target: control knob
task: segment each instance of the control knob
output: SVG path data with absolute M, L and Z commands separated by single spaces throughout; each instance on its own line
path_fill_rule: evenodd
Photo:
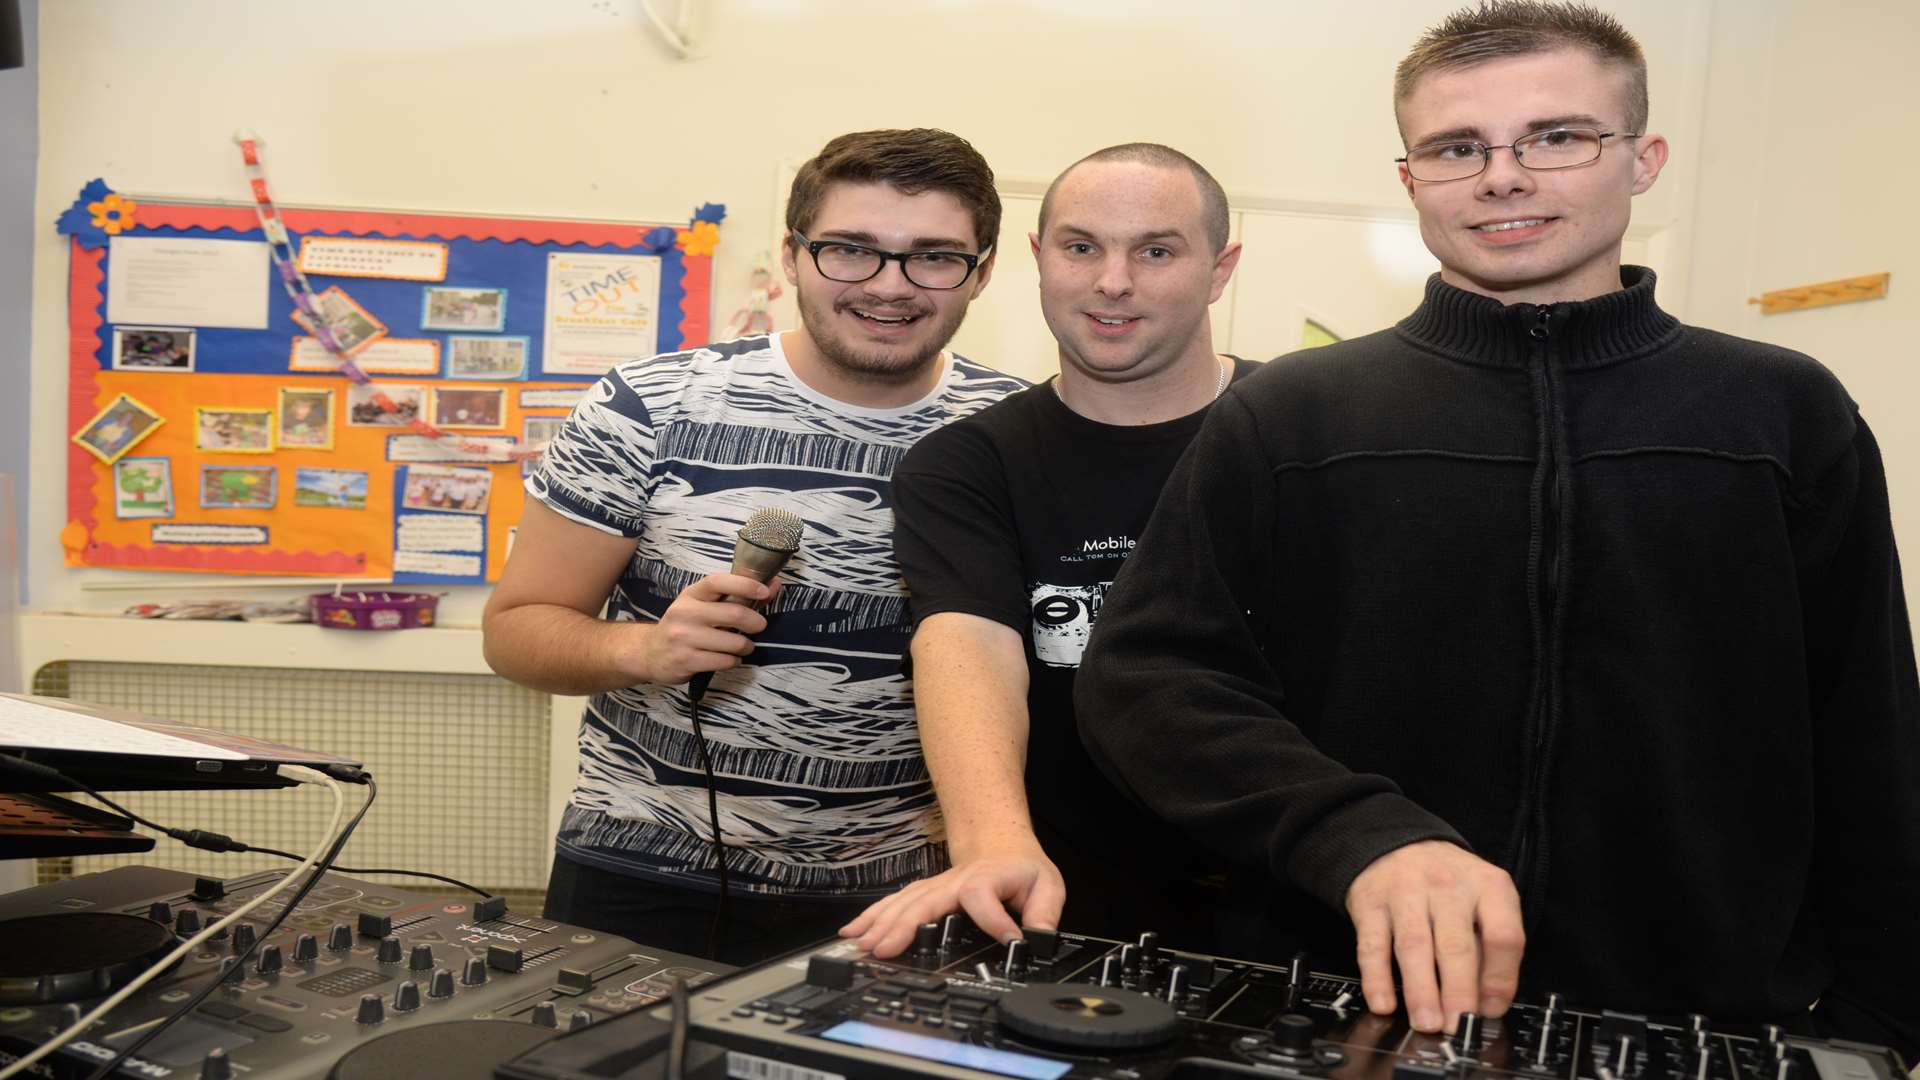
M 411 979 L 401 983 L 396 989 L 394 996 L 394 1008 L 396 1012 L 410 1012 L 418 1009 L 421 1004 L 421 994 L 419 984 Z
M 348 950 L 352 947 L 353 935 L 351 927 L 343 923 L 336 923 L 330 928 L 327 949 L 331 952 L 339 952 Z
M 232 1064 L 224 1048 L 215 1047 L 208 1051 L 203 1061 L 199 1075 L 200 1080 L 231 1080 L 234 1074 Z
M 557 1005 L 550 1000 L 538 1003 L 534 1006 L 531 1016 L 531 1022 L 537 1026 L 552 1028 L 558 1028 Z
M 312 933 L 300 934 L 294 945 L 292 959 L 295 963 L 311 963 L 318 959 L 318 947 L 317 940 Z
M 1028 966 L 1029 954 L 1029 947 L 1026 941 L 1018 937 L 1009 941 L 1003 967 L 1003 973 L 1010 980 L 1024 974 Z
M 431 971 L 435 965 L 435 959 L 431 944 L 416 944 L 412 949 L 409 960 L 409 969 L 415 971 Z
M 358 1024 L 371 1026 L 382 1023 L 385 1019 L 385 1010 L 382 998 L 377 994 L 368 993 L 361 995 L 355 1020 Z
M 916 929 L 912 947 L 914 954 L 926 956 L 936 954 L 940 944 L 941 928 L 940 923 L 931 922 L 922 924 Z
M 438 999 L 451 997 L 454 993 L 454 975 L 450 969 L 444 968 L 438 968 L 432 974 L 429 982 L 428 997 Z M 484 973 L 484 965 L 480 969 Z
M 1459 1018 L 1454 1041 L 1457 1049 L 1463 1054 L 1472 1055 L 1480 1050 L 1482 1039 L 1482 1017 L 1474 1012 L 1463 1012 Z
M 1299 1057 L 1309 1056 L 1313 1048 L 1314 1025 L 1310 1017 L 1297 1013 L 1284 1013 L 1273 1022 L 1271 1032 L 1276 1048 L 1287 1055 Z
M 464 965 L 461 981 L 466 986 L 477 986 L 486 983 L 488 979 L 488 966 L 483 958 L 476 956 L 468 958 Z
M 403 949 L 402 944 L 397 936 L 388 935 L 380 940 L 377 951 L 377 959 L 382 964 L 396 964 L 402 961 L 403 955 Z
M 184 908 L 177 913 L 174 918 L 175 933 L 183 937 L 190 936 L 199 932 L 203 925 L 202 919 L 198 910 L 191 908 Z
M 232 932 L 232 950 L 235 955 L 240 955 L 251 949 L 258 939 L 257 928 L 250 922 L 243 921 L 234 925 Z
M 279 972 L 283 966 L 283 954 L 280 945 L 267 945 L 261 950 L 257 964 L 257 971 L 262 974 L 271 974 Z

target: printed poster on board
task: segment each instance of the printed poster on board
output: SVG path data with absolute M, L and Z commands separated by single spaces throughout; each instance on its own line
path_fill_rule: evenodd
M 661 278 L 661 260 L 657 256 L 557 252 L 549 254 L 545 329 L 542 369 L 546 374 L 569 374 L 598 377 L 618 363 L 653 355 L 659 351 L 658 302 Z

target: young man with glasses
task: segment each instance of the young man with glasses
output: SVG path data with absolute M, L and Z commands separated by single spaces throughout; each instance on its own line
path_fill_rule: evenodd
M 1494 0 L 1430 30 L 1400 67 L 1394 101 L 1407 152 L 1400 173 L 1440 269 L 1419 309 L 1392 330 L 1280 360 L 1230 390 L 1212 410 L 1102 611 L 1077 689 L 1082 735 L 1123 786 L 1193 835 L 1263 865 L 1293 889 L 1321 965 L 1356 957 L 1369 1007 L 1387 1012 L 1402 996 L 1416 1028 L 1452 1030 L 1463 1013 L 1503 1014 L 1520 986 L 1588 1005 L 1810 1028 L 1915 1050 L 1920 1037 L 1920 698 L 1879 450 L 1854 404 L 1826 369 L 1787 350 L 1685 326 L 1655 304 L 1653 274 L 1619 262 L 1632 197 L 1650 188 L 1669 154 L 1664 138 L 1646 133 L 1645 66 L 1636 42 L 1611 18 L 1581 5 Z
M 836 138 L 797 173 L 788 206 L 784 269 L 797 294 L 802 327 L 621 364 L 588 393 L 540 460 L 512 557 L 485 613 L 485 655 L 500 674 L 549 693 L 590 695 L 580 734 L 580 777 L 560 826 L 546 915 L 728 963 L 747 963 L 829 935 L 870 900 L 944 866 L 901 657 L 907 638 L 906 592 L 891 554 L 890 475 L 906 448 L 930 430 L 983 408 L 1025 384 L 943 351 L 990 274 L 1001 209 L 988 165 L 967 142 L 942 131 L 869 131 Z M 800 547 L 772 589 L 730 571 L 737 532 L 761 509 L 787 510 L 805 524 Z
M 1118 938 L 1154 930 L 1168 946 L 1212 951 L 1215 911 L 1223 897 L 1223 866 L 1115 791 L 1080 746 L 1071 702 L 1074 676 L 1103 595 L 1151 512 L 1162 483 L 1228 381 L 1256 366 L 1215 352 L 1207 313 L 1229 283 L 1241 246 L 1230 242 L 1227 200 L 1216 179 L 1188 156 L 1155 143 L 1102 149 L 1065 170 L 1048 190 L 1031 244 L 1038 266 L 1042 311 L 1059 344 L 1060 376 L 928 436 L 909 453 L 896 475 L 896 549 L 912 595 L 915 691 L 922 741 L 946 820 L 953 869 L 887 897 L 842 931 L 884 958 L 904 950 L 919 925 L 961 908 L 998 940 L 1063 924 L 1076 931 Z

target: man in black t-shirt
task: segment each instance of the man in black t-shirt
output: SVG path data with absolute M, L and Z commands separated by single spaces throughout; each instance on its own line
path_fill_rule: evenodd
M 1043 312 L 1059 344 L 1060 376 L 926 436 L 895 472 L 896 551 L 911 594 L 916 705 L 924 751 L 946 819 L 952 868 L 879 901 L 841 931 L 881 957 L 900 952 L 918 925 L 960 908 L 1000 941 L 1019 936 L 1019 925 L 1056 928 L 1065 908 L 1070 929 L 1114 938 L 1154 929 L 1169 946 L 1209 947 L 1221 866 L 1119 793 L 1094 767 L 1079 742 L 1072 706 L 1073 678 L 1103 595 L 1149 517 L 1164 482 L 1214 399 L 1250 364 L 1214 352 L 1207 308 L 1223 293 L 1238 260 L 1222 188 L 1199 164 L 1164 145 L 1130 144 L 1101 150 L 1069 168 L 1049 188 L 1031 245 L 1038 263 Z

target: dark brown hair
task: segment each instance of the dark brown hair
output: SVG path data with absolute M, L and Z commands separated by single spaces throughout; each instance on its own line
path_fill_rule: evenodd
M 1626 124 L 1630 132 L 1643 133 L 1649 114 L 1646 62 L 1639 43 L 1616 18 L 1584 3 L 1534 0 L 1484 0 L 1478 6 L 1457 11 L 1422 35 L 1396 69 L 1394 100 L 1396 108 L 1410 96 L 1419 80 L 1428 73 L 1464 68 L 1504 57 L 1531 54 L 1566 48 L 1584 49 L 1602 62 L 1619 65 L 1628 75 Z
M 938 129 L 920 128 L 857 132 L 836 137 L 800 168 L 794 179 L 785 215 L 788 229 L 807 234 L 830 188 L 837 183 L 885 183 L 910 196 L 935 190 L 952 195 L 971 213 L 979 252 L 987 250 L 997 240 L 1002 208 L 990 166 L 972 145 L 960 137 Z
M 1191 174 L 1199 191 L 1202 205 L 1202 222 L 1213 251 L 1217 253 L 1224 249 L 1230 237 L 1230 220 L 1227 196 L 1218 181 L 1199 163 L 1184 153 L 1161 144 L 1136 142 L 1108 147 L 1088 155 L 1067 168 L 1051 183 L 1043 198 L 1037 231 L 1043 235 L 1057 188 L 1073 170 L 1083 164 L 1102 161 L 1124 161 L 1171 169 L 1184 169 Z

